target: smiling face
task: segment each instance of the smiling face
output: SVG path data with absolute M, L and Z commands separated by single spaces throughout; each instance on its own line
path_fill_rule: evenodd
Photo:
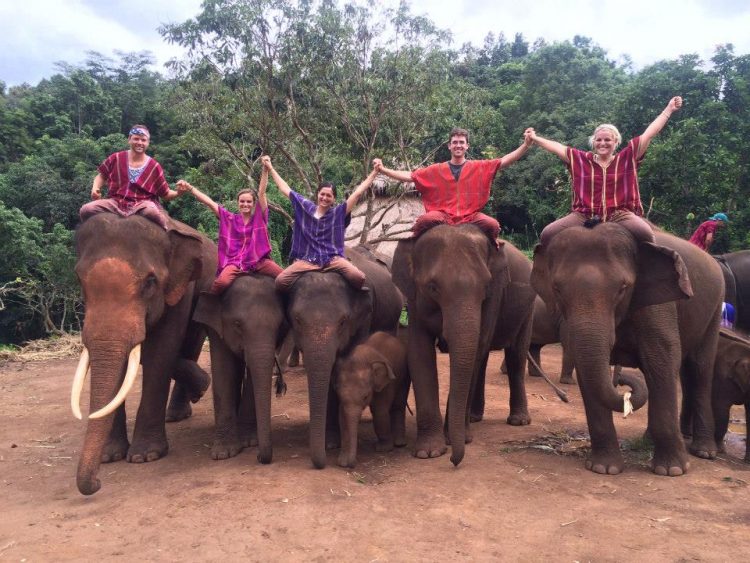
M 238 206 L 240 213 L 244 215 L 251 214 L 253 210 L 255 202 L 253 193 L 246 192 L 248 193 L 241 193 L 238 197 Z
M 331 187 L 321 187 L 318 192 L 317 197 L 317 204 L 321 211 L 327 212 L 331 207 L 335 201 L 335 196 Z
M 449 149 L 451 153 L 451 162 L 458 163 L 462 162 L 465 158 L 466 151 L 468 150 L 469 146 L 467 138 L 463 136 L 456 135 L 450 138 Z
M 594 153 L 601 158 L 608 159 L 613 154 L 617 144 L 617 138 L 613 131 L 609 129 L 600 129 L 595 132 L 593 144 Z
M 139 134 L 133 134 L 128 137 L 128 143 L 130 147 L 133 152 L 140 155 L 144 154 L 150 143 L 149 137 Z

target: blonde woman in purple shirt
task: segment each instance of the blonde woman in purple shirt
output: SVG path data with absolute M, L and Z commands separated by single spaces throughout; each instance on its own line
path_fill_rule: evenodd
M 268 207 L 266 193 L 268 178 L 268 170 L 263 168 L 259 185 L 257 201 L 252 191 L 248 189 L 240 191 L 238 195 L 239 213 L 233 213 L 218 204 L 207 195 L 183 180 L 177 181 L 177 188 L 180 193 L 189 192 L 201 203 L 213 211 L 219 220 L 218 260 L 217 277 L 209 291 L 214 294 L 222 294 L 238 276 L 253 272 L 275 278 L 282 272 L 282 268 L 270 258 L 271 248 L 267 227 L 268 219 Z
M 374 168 L 368 176 L 343 203 L 335 205 L 336 192 L 332 183 L 321 183 L 317 193 L 317 204 L 311 201 L 292 190 L 273 167 L 269 156 L 263 156 L 261 160 L 281 192 L 291 201 L 294 214 L 292 246 L 290 257 L 294 261 L 276 279 L 276 286 L 279 291 L 287 291 L 302 274 L 309 271 L 338 272 L 356 289 L 364 289 L 365 274 L 344 257 L 344 246 L 345 220 L 361 196 L 370 186 L 379 172 Z

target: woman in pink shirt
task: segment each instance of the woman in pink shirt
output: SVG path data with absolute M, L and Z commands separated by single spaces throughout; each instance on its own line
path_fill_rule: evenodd
M 268 169 L 262 168 L 257 200 L 250 189 L 239 191 L 238 196 L 239 213 L 231 213 L 208 196 L 184 180 L 179 180 L 176 185 L 180 193 L 189 192 L 200 202 L 212 210 L 219 220 L 218 260 L 217 277 L 212 286 L 210 292 L 216 294 L 222 294 L 238 276 L 253 272 L 276 278 L 283 269 L 270 258 L 271 248 L 267 227 L 268 219 L 268 207 L 266 193 L 268 178 Z
M 666 124 L 672 114 L 682 106 L 682 97 L 676 96 L 671 99 L 665 108 L 640 136 L 634 138 L 618 153 L 614 152 L 623 140 L 615 125 L 603 124 L 598 126 L 588 141 L 594 152 L 582 151 L 539 136 L 531 129 L 528 133 L 533 142 L 560 158 L 567 165 L 571 178 L 572 193 L 572 213 L 546 226 L 540 237 L 541 244 L 546 245 L 550 239 L 562 230 L 571 226 L 582 225 L 588 220 L 596 218 L 602 221 L 617 222 L 630 231 L 636 240 L 653 242 L 654 238 L 652 228 L 642 217 L 643 211 L 639 189 L 637 170 L 651 141 Z

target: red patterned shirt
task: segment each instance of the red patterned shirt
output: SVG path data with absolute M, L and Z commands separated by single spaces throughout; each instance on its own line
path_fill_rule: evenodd
M 482 210 L 488 201 L 493 180 L 501 165 L 501 159 L 490 160 L 466 160 L 457 181 L 451 172 L 448 162 L 438 163 L 412 172 L 412 179 L 421 195 L 426 212 L 439 211 L 446 213 L 450 216 L 449 224 L 458 224 L 468 221 L 472 215 Z
M 618 153 L 614 157 L 607 168 L 603 168 L 595 161 L 593 152 L 567 147 L 568 169 L 571 177 L 572 197 L 572 210 L 589 216 L 598 215 L 604 220 L 616 210 L 628 210 L 639 216 L 643 214 L 637 171 L 643 157 L 637 158 L 640 137 L 635 137 Z
M 164 176 L 163 169 L 155 159 L 149 158 L 143 170 L 135 182 L 130 182 L 128 167 L 128 151 L 120 151 L 109 156 L 98 168 L 98 172 L 104 177 L 108 184 L 108 197 L 115 199 L 122 210 L 127 210 L 140 201 L 149 200 L 159 204 L 159 197 L 164 197 L 169 191 L 169 186 Z

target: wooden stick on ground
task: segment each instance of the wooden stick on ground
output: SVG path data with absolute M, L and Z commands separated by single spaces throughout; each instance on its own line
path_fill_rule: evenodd
M 565 391 L 563 390 L 550 380 L 550 379 L 542 369 L 533 358 L 529 351 L 527 353 L 528 358 L 531 363 L 538 371 L 545 380 L 554 390 L 561 401 L 568 403 L 569 399 Z

